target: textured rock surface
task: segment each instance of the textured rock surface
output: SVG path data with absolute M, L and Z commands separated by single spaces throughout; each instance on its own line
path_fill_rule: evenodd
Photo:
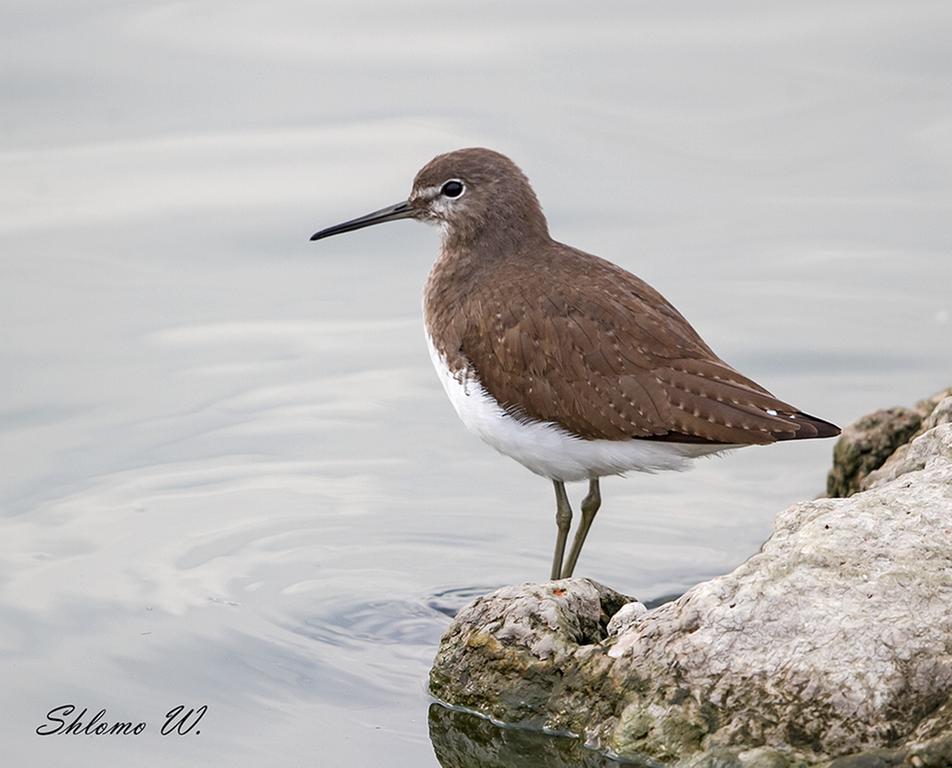
M 831 497 L 845 497 L 859 491 L 863 480 L 870 472 L 880 467 L 899 446 L 906 443 L 922 424 L 922 416 L 914 410 L 902 407 L 894 407 L 877 411 L 862 418 L 844 429 L 834 448 L 834 462 L 827 478 L 827 495 Z
M 827 496 L 832 497 L 846 497 L 864 488 L 864 480 L 867 475 L 880 467 L 898 449 L 907 444 L 914 437 L 935 425 L 929 423 L 929 418 L 940 402 L 952 395 L 952 387 L 920 402 L 913 408 L 896 407 L 880 410 L 863 417 L 846 428 L 835 445 L 833 465 L 827 477 Z
M 678 599 L 651 611 L 589 580 L 577 579 L 507 588 L 479 599 L 459 613 L 445 636 L 431 674 L 431 689 L 438 698 L 504 722 L 579 734 L 593 747 L 638 759 L 701 766 L 781 766 L 832 761 L 833 766 L 952 765 L 952 402 L 950 398 L 925 419 L 930 428 L 866 479 L 869 489 L 848 498 L 805 501 L 783 512 L 762 551 L 728 575 L 700 584 Z
M 898 447 L 888 459 L 877 469 L 870 472 L 861 482 L 861 490 L 878 487 L 898 476 L 924 468 L 932 456 L 942 453 L 940 443 L 944 432 L 934 428 L 944 425 L 952 424 L 952 395 L 937 403 L 923 421 L 922 428 L 923 437 L 930 435 L 927 439 L 915 439 Z

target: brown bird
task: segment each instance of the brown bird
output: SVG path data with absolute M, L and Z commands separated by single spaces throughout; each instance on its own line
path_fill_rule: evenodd
M 685 319 L 658 291 L 617 265 L 551 239 L 543 212 L 525 174 L 505 155 L 483 148 L 468 148 L 437 156 L 417 173 L 408 200 L 315 233 L 311 241 L 397 219 L 411 218 L 440 225 L 443 245 L 425 286 L 424 315 L 430 355 L 448 396 L 466 427 L 499 451 L 555 484 L 557 537 L 551 572 L 552 579 L 570 577 L 601 501 L 598 478 L 628 472 L 685 469 L 689 459 L 750 445 L 838 435 L 839 428 L 785 403 L 720 359 Z M 564 482 L 588 480 L 590 490 L 581 505 L 582 518 L 566 561 L 562 564 L 572 513 Z

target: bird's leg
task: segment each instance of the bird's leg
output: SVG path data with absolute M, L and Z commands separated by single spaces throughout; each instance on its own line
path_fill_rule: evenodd
M 583 500 L 581 504 L 582 519 L 576 532 L 568 559 L 561 573 L 561 578 L 568 578 L 572 576 L 576 564 L 589 530 L 600 507 L 601 501 L 598 477 L 590 480 L 589 493 Z
M 557 531 L 557 536 L 551 572 L 551 579 L 559 579 L 561 571 L 566 542 L 572 518 L 572 511 L 563 481 L 554 481 L 557 505 L 556 517 Z

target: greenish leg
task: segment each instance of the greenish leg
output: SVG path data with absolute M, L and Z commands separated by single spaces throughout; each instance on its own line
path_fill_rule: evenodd
M 581 504 L 582 519 L 576 532 L 568 559 L 561 573 L 561 578 L 567 578 L 571 577 L 588 533 L 601 504 L 601 499 L 598 477 L 590 480 L 589 492 Z
M 559 579 L 561 571 L 566 542 L 572 518 L 572 511 L 563 482 L 553 481 L 555 490 L 557 505 L 556 519 L 557 529 L 557 535 L 551 573 L 551 579 Z

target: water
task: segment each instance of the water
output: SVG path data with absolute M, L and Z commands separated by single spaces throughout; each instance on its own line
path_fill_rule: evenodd
M 478 143 L 506 151 L 529 172 L 558 238 L 617 261 L 662 289 L 725 359 L 803 409 L 844 424 L 875 407 L 912 402 L 952 382 L 952 150 L 952 14 L 946 4 L 804 3 L 769 9 L 749 4 L 606 4 L 596 13 L 577 4 L 186 2 L 7 2 L 0 12 L 0 452 L 0 668 L 3 678 L 0 742 L 11 765 L 326 765 L 605 764 L 572 744 L 497 729 L 430 705 L 426 673 L 451 612 L 492 587 L 546 576 L 554 532 L 551 488 L 462 431 L 430 368 L 420 326 L 420 290 L 438 243 L 433 230 L 403 222 L 312 245 L 306 239 L 316 229 L 402 199 L 417 168 L 439 151 Z M 683 475 L 613 479 L 578 571 L 646 600 L 668 595 L 736 565 L 757 549 L 783 506 L 821 492 L 832 444 L 809 442 L 741 452 Z M 36 736 L 47 710 L 69 703 L 149 726 L 137 737 Z M 164 714 L 177 704 L 209 706 L 195 736 L 159 737 Z

